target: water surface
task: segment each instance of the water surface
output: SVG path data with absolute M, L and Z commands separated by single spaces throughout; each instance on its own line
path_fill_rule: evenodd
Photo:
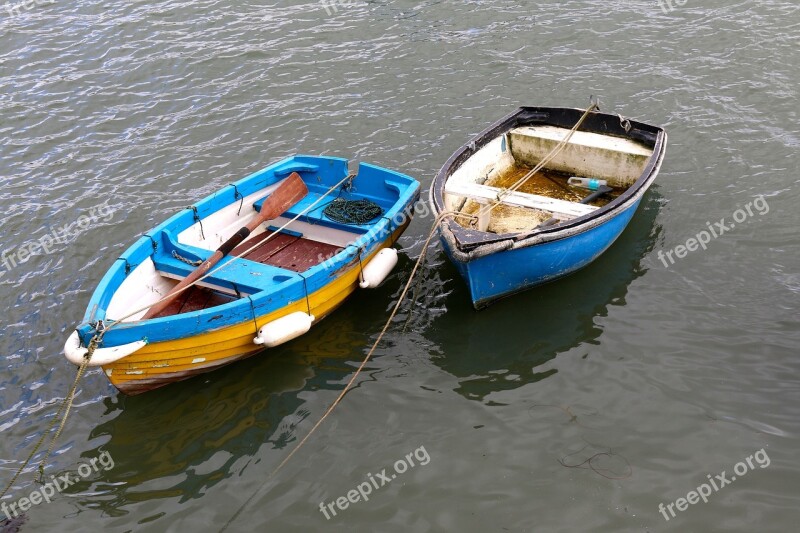
M 566 1 L 369 1 L 329 2 L 200 0 L 195 2 L 59 0 L 0 15 L 0 246 L 6 257 L 47 234 L 65 236 L 52 250 L 1 270 L 0 295 L 6 307 L 0 351 L 0 470 L 5 484 L 45 429 L 76 372 L 59 353 L 106 268 L 142 233 L 171 214 L 230 182 L 294 152 L 343 156 L 403 171 L 428 184 L 450 154 L 484 127 L 522 104 L 580 107 L 599 95 L 603 110 L 664 126 L 670 135 L 665 167 L 620 240 L 594 264 L 573 276 L 474 312 L 464 285 L 439 249 L 432 249 L 412 318 L 407 304 L 354 391 L 277 477 L 267 477 L 337 396 L 382 326 L 430 229 L 431 218 L 418 217 L 400 242 L 405 254 L 393 276 L 377 291 L 361 292 L 309 334 L 258 358 L 139 397 L 122 397 L 96 369 L 81 382 L 74 411 L 47 472 L 76 472 L 81 464 L 107 451 L 115 462 L 29 512 L 22 530 L 217 531 L 253 496 L 230 530 L 288 531 L 789 531 L 796 526 L 800 478 L 796 452 L 800 435 L 798 203 L 797 181 L 800 6 L 789 0 L 686 2 L 670 11 L 652 0 Z M 659 509 L 762 449 L 771 460 L 666 522 Z M 328 520 L 319 509 L 422 446 L 430 458 Z M 659 257 L 762 195 L 768 207 L 674 264 Z M 7 503 L 33 491 L 32 470 L 17 482 Z

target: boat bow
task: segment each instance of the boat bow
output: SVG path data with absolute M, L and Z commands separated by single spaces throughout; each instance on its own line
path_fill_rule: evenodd
M 88 365 L 90 367 L 102 366 L 113 363 L 131 355 L 148 344 L 146 340 L 141 340 L 118 346 L 95 349 Z M 83 364 L 85 355 L 88 353 L 88 348 L 82 346 L 77 329 L 70 335 L 65 344 L 64 349 L 64 354 L 68 361 L 79 366 Z

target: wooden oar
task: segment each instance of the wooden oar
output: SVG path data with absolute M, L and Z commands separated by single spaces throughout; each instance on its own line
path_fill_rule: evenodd
M 299 174 L 293 172 L 264 202 L 258 215 L 248 224 L 239 229 L 236 233 L 218 248 L 214 254 L 200 265 L 188 276 L 175 286 L 161 302 L 154 305 L 146 312 L 142 319 L 147 319 L 159 314 L 175 299 L 177 292 L 191 284 L 206 274 L 247 237 L 262 223 L 278 217 L 292 206 L 306 196 L 308 189 Z

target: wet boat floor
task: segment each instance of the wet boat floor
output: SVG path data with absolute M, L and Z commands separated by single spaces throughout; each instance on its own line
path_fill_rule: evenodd
M 568 185 L 571 175 L 544 168 L 529 178 L 516 190 L 520 192 L 573 202 L 579 202 L 593 191 Z M 549 219 L 552 215 L 545 210 L 531 209 L 502 204 L 492 209 L 492 216 L 487 231 L 494 234 L 517 233 L 530 230 Z M 529 173 L 532 168 L 524 165 L 516 165 L 507 171 L 486 181 L 485 185 L 505 189 L 509 188 Z M 593 201 L 589 204 L 598 207 L 604 206 L 622 193 L 624 189 L 614 189 L 613 191 Z M 469 198 L 461 209 L 462 213 L 474 215 L 481 209 L 482 204 Z M 462 219 L 457 222 L 464 227 L 469 227 L 469 219 Z
M 246 259 L 296 272 L 303 272 L 325 261 L 337 253 L 337 246 L 308 239 L 301 236 L 279 233 L 266 242 L 262 242 L 275 232 L 267 231 L 241 244 L 232 251 L 230 255 L 238 255 L 257 244 L 263 243 L 242 257 Z M 153 318 L 168 316 L 206 309 L 234 301 L 237 297 L 203 287 L 194 286 L 177 297 L 160 313 Z

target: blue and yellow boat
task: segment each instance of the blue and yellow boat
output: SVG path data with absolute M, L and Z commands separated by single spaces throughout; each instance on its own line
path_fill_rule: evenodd
M 439 230 L 444 249 L 467 283 L 474 306 L 481 309 L 498 299 L 567 275 L 591 263 L 613 243 L 631 220 L 643 196 L 657 176 L 665 154 L 667 135 L 662 128 L 626 119 L 617 115 L 568 108 L 522 107 L 489 127 L 452 155 L 431 184 L 430 195 L 434 213 L 443 218 Z
M 356 175 L 349 175 L 346 159 L 328 157 L 292 156 L 225 187 L 150 230 L 115 261 L 100 282 L 89 302 L 82 324 L 71 334 L 64 348 L 67 359 L 77 365 L 83 363 L 92 339 L 97 339 L 88 366 L 101 366 L 113 385 L 125 394 L 136 394 L 209 371 L 298 337 L 344 302 L 355 290 L 378 286 L 397 262 L 397 252 L 391 247 L 410 222 L 419 193 L 419 182 L 405 175 L 369 164 L 361 164 Z M 156 316 L 144 318 L 148 312 L 245 225 L 253 221 L 271 194 L 296 172 L 308 188 L 305 196 L 276 218 L 265 221 L 197 283 L 175 297 Z M 341 206 L 360 208 L 362 212 L 348 211 Z

